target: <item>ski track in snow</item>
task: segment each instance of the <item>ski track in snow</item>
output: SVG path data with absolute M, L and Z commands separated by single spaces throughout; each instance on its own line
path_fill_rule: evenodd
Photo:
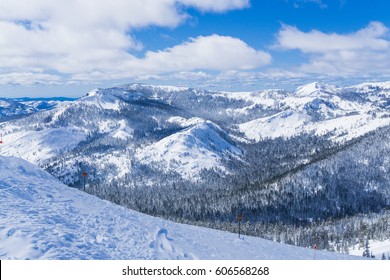
M 175 223 L 136 212 L 113 204 L 64 185 L 44 171 L 23 160 L 17 158 L 0 156 L 0 204 L 2 208 L 0 215 L 0 259 L 313 259 L 313 250 L 286 245 L 253 237 L 244 237 L 240 239 L 234 234 L 210 229 Z M 325 252 L 317 252 L 316 259 L 348 259 L 361 258 Z

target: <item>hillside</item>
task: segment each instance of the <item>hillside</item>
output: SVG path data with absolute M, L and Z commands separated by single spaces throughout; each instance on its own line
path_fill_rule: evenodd
M 68 187 L 59 182 L 52 176 L 21 159 L 0 156 L 0 201 L 2 208 L 0 227 L 0 259 L 7 259 L 313 259 L 314 254 L 313 250 L 275 243 L 258 238 L 244 236 L 240 240 L 236 234 L 174 223 L 135 212 Z M 355 257 L 318 251 L 315 259 L 351 259 Z

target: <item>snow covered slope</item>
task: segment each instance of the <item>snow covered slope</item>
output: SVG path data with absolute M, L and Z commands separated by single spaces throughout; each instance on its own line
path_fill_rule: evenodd
M 262 98 L 262 102 L 252 97 L 251 101 L 271 112 L 261 118 L 256 118 L 250 121 L 239 124 L 239 128 L 248 138 L 258 142 L 265 138 L 289 137 L 303 133 L 313 133 L 317 135 L 324 135 L 330 133 L 330 139 L 340 142 L 346 141 L 365 134 L 376 129 L 390 124 L 390 119 L 388 113 L 388 107 L 390 104 L 390 91 L 388 87 L 388 83 L 368 83 L 352 87 L 340 88 L 330 85 L 316 82 L 299 87 L 294 93 L 273 95 L 269 98 L 269 91 L 259 92 L 258 96 Z M 239 98 L 237 95 L 233 98 Z M 267 103 L 267 107 L 263 106 Z
M 0 156 L 0 204 L 2 208 L 0 215 L 0 259 L 314 259 L 314 250 L 275 243 L 258 238 L 244 236 L 241 240 L 235 234 L 203 228 L 179 224 L 141 214 L 113 204 L 64 185 L 44 171 L 21 159 Z M 352 259 L 357 257 L 318 251 L 315 259 Z
M 309 122 L 309 118 L 307 115 L 296 112 L 292 110 L 287 110 L 283 112 L 278 113 L 273 116 L 258 119 L 239 125 L 240 130 L 245 133 L 247 137 L 254 140 L 259 141 L 264 138 L 289 137 L 303 131 L 304 126 Z
M 149 163 L 156 162 L 160 162 L 162 166 L 170 170 L 175 170 L 180 173 L 186 178 L 196 178 L 202 169 L 206 169 L 217 168 L 223 171 L 227 171 L 219 163 L 224 157 L 233 156 L 239 157 L 240 150 L 226 140 L 226 136 L 220 128 L 211 122 L 199 119 L 186 121 L 190 124 L 196 123 L 180 131 L 164 138 L 158 142 L 146 147 L 139 149 L 138 156 L 142 162 Z
M 2 154 L 9 155 L 14 155 L 20 157 L 22 157 L 27 160 L 34 163 L 42 163 L 57 155 L 67 151 L 75 147 L 83 140 L 87 137 L 87 134 L 76 128 L 67 127 L 69 128 L 49 128 L 44 130 L 36 131 L 32 130 L 16 132 L 3 137 L 3 141 Z
M 384 258 L 389 259 L 390 257 L 390 239 L 388 240 L 383 241 L 373 240 L 369 240 L 369 249 L 370 253 L 375 256 L 375 259 L 382 259 L 384 254 Z M 361 247 L 360 249 L 357 245 L 350 248 L 350 255 L 362 256 L 364 251 L 365 251 L 365 248 Z

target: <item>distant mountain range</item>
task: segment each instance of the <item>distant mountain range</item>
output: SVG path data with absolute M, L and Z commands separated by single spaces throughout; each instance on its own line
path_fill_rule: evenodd
M 73 101 L 77 99 L 73 98 L 60 97 L 46 98 L 31 98 L 25 97 L 27 98 L 0 98 L 0 121 L 14 117 L 26 115 L 40 111 L 49 110 L 53 109 L 59 106 L 63 103 Z

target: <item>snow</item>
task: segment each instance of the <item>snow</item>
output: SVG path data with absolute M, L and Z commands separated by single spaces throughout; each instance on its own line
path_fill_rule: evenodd
M 10 103 L 3 100 L 0 100 L 0 107 L 5 108 L 7 108 L 11 106 L 11 104 Z
M 322 121 L 316 124 L 311 124 L 306 127 L 306 132 L 314 131 L 318 135 L 323 135 L 329 132 L 333 132 L 335 134 L 330 139 L 336 142 L 344 142 L 356 138 L 376 129 L 390 124 L 390 118 L 374 118 L 370 115 L 361 114 L 363 115 L 356 115 L 348 116 L 327 120 Z
M 93 90 L 84 97 L 79 100 L 82 102 L 89 102 L 98 106 L 100 106 L 104 109 L 118 110 L 120 102 L 117 101 L 134 101 L 144 99 L 162 99 L 161 93 L 177 93 L 182 91 L 186 91 L 191 90 L 187 87 L 163 86 L 155 86 L 140 84 L 135 83 L 135 84 L 124 85 L 112 88 L 102 89 L 101 88 Z
M 232 113 L 246 114 L 257 105 L 262 105 L 264 109 L 270 110 L 271 114 L 265 117 L 253 119 L 238 125 L 239 129 L 247 138 L 258 142 L 265 138 L 274 138 L 281 137 L 286 138 L 303 133 L 313 133 L 317 135 L 324 135 L 329 132 L 333 133 L 329 139 L 338 142 L 347 141 L 379 128 L 390 124 L 390 120 L 386 107 L 388 103 L 390 83 L 368 83 L 346 88 L 339 88 L 331 85 L 315 82 L 297 88 L 294 94 L 288 94 L 281 91 L 265 91 L 257 94 L 261 100 L 255 98 L 255 93 L 244 93 L 229 95 L 246 100 L 252 104 L 240 109 L 228 110 Z
M 386 82 L 380 82 L 362 83 L 348 88 L 358 89 L 361 92 L 371 92 L 376 89 L 389 90 L 390 90 L 390 81 Z
M 160 91 L 175 92 L 186 91 L 190 89 L 189 87 L 180 86 L 160 85 L 155 86 L 153 85 L 149 85 L 137 83 L 132 83 L 134 84 L 125 85 L 121 86 L 121 88 L 135 90 L 143 90 L 146 88 L 150 90 L 156 91 Z
M 191 179 L 196 179 L 202 169 L 208 169 L 215 168 L 226 172 L 220 161 L 226 154 L 239 156 L 240 150 L 222 137 L 220 128 L 211 122 L 206 121 L 202 121 L 198 118 L 194 118 L 189 120 L 175 118 L 173 121 L 180 122 L 181 125 L 186 126 L 192 124 L 193 125 L 181 131 L 166 137 L 157 142 L 138 150 L 137 156 L 142 162 L 147 163 L 159 162 L 164 164 L 166 170 L 178 171 L 184 178 Z
M 390 239 L 388 240 L 381 241 L 375 240 L 369 240 L 369 249 L 375 257 L 376 259 L 380 259 L 382 258 L 382 254 L 384 254 L 387 259 L 389 255 L 390 257 Z M 365 248 L 360 248 L 359 249 L 357 245 L 354 247 L 350 248 L 350 252 L 349 250 L 350 255 L 362 256 L 363 252 L 364 252 Z
M 333 93 L 337 92 L 338 88 L 335 86 L 328 84 L 321 83 L 317 82 L 312 82 L 314 83 L 311 83 L 298 87 L 296 91 L 296 95 L 301 97 L 306 96 L 308 96 L 317 95 L 322 92 L 333 92 Z
M 93 90 L 95 91 L 90 92 L 84 97 L 78 100 L 77 102 L 84 104 L 96 106 L 101 108 L 105 110 L 112 110 L 119 111 L 120 109 L 121 102 L 116 96 L 109 94 L 105 94 L 104 91 L 102 92 L 98 90 Z
M 369 83 L 346 88 L 341 88 L 316 82 L 300 87 L 294 92 L 279 90 L 267 90 L 252 92 L 221 92 L 191 89 L 186 87 L 154 86 L 135 84 L 106 89 L 97 89 L 78 100 L 65 103 L 51 111 L 32 115 L 34 119 L 31 125 L 22 125 L 17 120 L 0 123 L 1 133 L 3 137 L 2 154 L 18 156 L 35 163 L 42 164 L 77 147 L 90 136 L 101 134 L 96 137 L 104 143 L 111 141 L 117 145 L 104 156 L 98 154 L 99 160 L 104 160 L 99 167 L 113 167 L 122 177 L 127 172 L 131 173 L 130 161 L 118 155 L 127 147 L 119 147 L 123 144 L 138 150 L 131 154 L 131 160 L 139 160 L 155 168 L 156 164 L 164 170 L 177 171 L 185 178 L 196 179 L 202 169 L 213 169 L 228 173 L 223 162 L 233 156 L 240 156 L 240 152 L 236 147 L 233 141 L 247 143 L 268 138 L 282 137 L 287 138 L 303 133 L 310 133 L 318 135 L 329 135 L 329 139 L 338 142 L 344 142 L 390 124 L 390 118 L 387 107 L 390 103 L 388 89 L 390 83 Z M 213 116 L 207 113 L 214 104 L 225 108 Z M 188 107 L 199 106 L 199 114 Z M 83 161 L 94 161 L 93 157 L 86 157 Z M 72 116 L 80 115 L 78 120 Z
M 344 116 L 316 122 L 311 122 L 309 116 L 301 113 L 290 111 L 286 111 L 270 117 L 262 118 L 245 123 L 239 125 L 240 131 L 244 133 L 247 138 L 258 142 L 266 138 L 274 138 L 281 137 L 285 138 L 297 135 L 304 132 L 313 133 L 320 136 L 329 133 L 333 133 L 330 139 L 336 142 L 344 142 L 356 138 L 376 129 L 390 124 L 390 119 L 377 117 L 375 118 L 371 115 L 367 114 Z
M 201 124 L 206 122 L 206 120 L 196 117 L 190 118 L 188 119 L 183 117 L 177 116 L 173 116 L 175 117 L 170 117 L 167 121 L 170 123 L 176 124 L 184 128 L 190 126 L 196 125 L 197 124 Z
M 56 108 L 59 108 L 71 102 L 72 99 L 60 98 L 37 98 L 33 99 L 29 98 L 15 98 L 17 99 L 9 98 L 0 98 L 0 121 L 3 116 L 8 116 L 26 115 L 40 111 L 44 111 Z
M 239 129 L 245 134 L 247 138 L 252 139 L 257 141 L 261 141 L 261 139 L 268 138 L 287 137 L 295 135 L 302 131 L 305 124 L 309 121 L 309 117 L 303 114 L 289 110 L 288 111 L 282 112 L 270 117 L 262 118 L 258 119 L 245 123 L 239 125 Z
M 257 238 L 245 236 L 239 239 L 237 234 L 175 223 L 135 212 L 66 186 L 44 171 L 21 159 L 0 156 L 0 203 L 2 207 L 0 223 L 0 259 L 297 259 L 314 259 L 314 250 L 281 244 Z M 318 251 L 315 259 L 362 259 L 357 257 Z
M 22 131 L 3 136 L 3 143 L 1 149 L 2 155 L 15 155 L 34 163 L 42 163 L 54 156 L 69 150 L 75 147 L 83 140 L 87 137 L 87 134 L 75 128 L 60 128 L 56 129 L 52 128 L 38 131 Z
M 134 130 L 128 126 L 126 120 L 117 120 L 113 121 L 105 121 L 101 122 L 99 128 L 100 132 L 107 133 L 112 137 L 115 138 L 123 140 L 131 139 L 133 136 Z
M 111 153 L 98 153 L 94 154 L 94 158 L 87 161 L 90 164 L 99 166 L 99 170 L 97 172 L 96 176 L 103 176 L 109 181 L 116 179 L 120 179 L 125 177 L 126 175 L 131 173 L 131 167 L 132 165 L 131 156 L 128 152 L 120 151 L 115 151 Z
M 242 107 L 236 108 L 228 108 L 227 111 L 231 116 L 238 115 L 250 115 L 251 110 L 255 110 L 259 106 L 265 109 L 272 109 L 279 106 L 279 101 L 284 99 L 288 97 L 289 93 L 285 91 L 281 90 L 265 90 L 258 92 L 219 92 L 214 95 L 223 97 L 229 100 L 234 100 L 245 101 L 248 105 Z

